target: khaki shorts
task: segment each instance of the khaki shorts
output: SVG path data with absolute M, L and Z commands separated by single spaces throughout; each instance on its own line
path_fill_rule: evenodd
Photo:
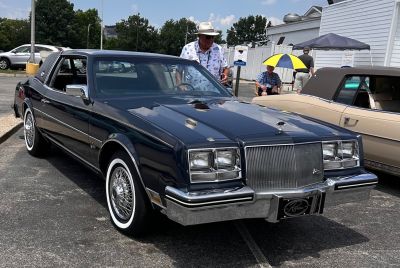
M 309 73 L 297 72 L 295 78 L 294 89 L 298 92 L 300 92 L 309 79 L 310 77 Z

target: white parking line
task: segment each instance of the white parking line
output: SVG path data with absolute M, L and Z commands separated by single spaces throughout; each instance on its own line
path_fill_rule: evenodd
M 267 259 L 264 255 L 261 250 L 256 243 L 246 227 L 241 221 L 235 221 L 235 225 L 242 237 L 251 251 L 253 255 L 256 259 L 259 266 L 259 267 L 266 268 L 272 268 Z

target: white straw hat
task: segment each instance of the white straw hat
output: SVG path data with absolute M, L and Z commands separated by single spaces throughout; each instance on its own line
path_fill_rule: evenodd
M 201 22 L 198 27 L 198 32 L 195 34 L 202 35 L 206 35 L 215 36 L 219 35 L 219 32 L 216 31 L 211 23 L 212 22 Z

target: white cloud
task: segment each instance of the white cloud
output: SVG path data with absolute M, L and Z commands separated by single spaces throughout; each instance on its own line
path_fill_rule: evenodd
M 272 5 L 276 3 L 278 1 L 276 0 L 265 0 L 260 3 L 263 5 Z
M 227 16 L 225 18 L 221 18 L 219 21 L 220 24 L 225 26 L 229 26 L 236 20 L 234 15 L 231 15 Z
M 193 22 L 197 25 L 201 22 L 193 16 L 190 16 L 186 18 L 188 19 L 188 20 Z
M 267 17 L 268 21 L 271 21 L 272 26 L 273 26 L 285 23 L 283 22 L 284 21 L 280 19 L 275 17 Z

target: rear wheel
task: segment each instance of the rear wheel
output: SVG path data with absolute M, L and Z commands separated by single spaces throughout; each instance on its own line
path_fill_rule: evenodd
M 106 191 L 108 207 L 112 223 L 122 232 L 135 236 L 139 236 L 145 233 L 147 220 L 151 209 L 143 188 L 139 181 L 137 174 L 131 159 L 129 157 L 125 152 L 119 151 L 113 155 L 107 168 L 106 183 Z
M 39 156 L 43 155 L 46 149 L 47 142 L 44 139 L 39 131 L 37 130 L 34 117 L 32 112 L 30 108 L 25 109 L 24 120 L 24 135 L 26 147 L 29 153 L 34 156 Z
M 5 70 L 9 68 L 10 68 L 10 61 L 6 58 L 1 58 L 0 61 L 0 68 L 1 70 Z

